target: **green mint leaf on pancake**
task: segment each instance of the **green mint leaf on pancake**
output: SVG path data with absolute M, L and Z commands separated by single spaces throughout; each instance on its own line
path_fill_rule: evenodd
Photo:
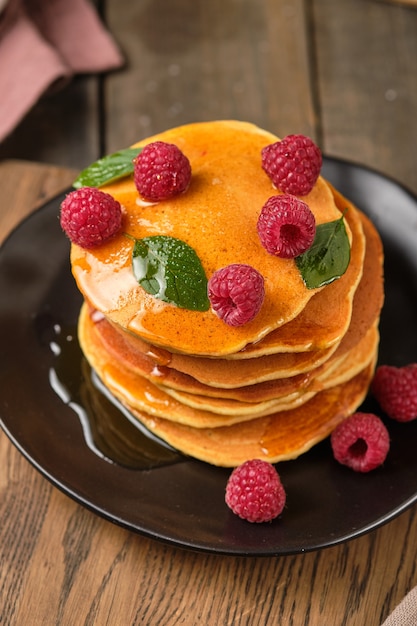
M 210 305 L 207 293 L 207 278 L 200 261 L 194 250 L 187 244 L 179 239 L 167 236 L 153 236 L 140 239 L 134 239 L 134 245 L 132 253 L 132 262 L 133 272 L 136 279 L 146 292 L 163 301 L 188 310 L 205 311 L 209 309 Z
M 73 187 L 77 189 L 83 187 L 99 187 L 125 177 L 133 173 L 134 169 L 134 158 L 141 152 L 141 148 L 128 148 L 106 156 L 93 163 L 81 172 L 73 184 Z
M 315 289 L 326 285 L 341 277 L 346 271 L 350 261 L 350 245 L 343 217 L 343 215 L 340 219 L 322 224 L 317 226 L 315 238 L 311 247 L 304 253 L 295 258 L 297 266 L 308 289 Z

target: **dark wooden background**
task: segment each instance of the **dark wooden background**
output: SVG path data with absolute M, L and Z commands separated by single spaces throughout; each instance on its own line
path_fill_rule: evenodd
M 22 158 L 77 168 L 83 167 L 100 155 L 126 146 L 144 137 L 172 126 L 193 121 L 233 118 L 251 121 L 282 136 L 293 131 L 311 135 L 327 154 L 365 164 L 391 176 L 416 191 L 417 135 L 417 10 L 406 5 L 375 0 L 150 0 L 103 0 L 98 3 L 103 17 L 126 57 L 125 69 L 103 77 L 78 77 L 62 91 L 45 96 L 10 137 L 0 147 L 0 158 Z
M 417 11 L 412 0 L 405 3 L 371 0 L 99 0 L 97 7 L 126 57 L 125 68 L 105 76 L 78 76 L 63 90 L 46 94 L 0 147 L 0 240 L 23 216 L 70 183 L 76 171 L 101 156 L 168 127 L 193 121 L 234 118 L 251 121 L 281 136 L 295 131 L 311 135 L 328 155 L 340 157 L 374 168 L 417 193 Z M 416 505 L 389 524 L 355 541 L 319 552 L 283 558 L 235 558 L 187 552 L 130 533 L 99 518 L 66 497 L 39 475 L 1 433 L 0 441 L 0 624 L 113 626 L 198 625 L 378 626 L 417 582 L 415 554 L 417 542 L 417 510 Z

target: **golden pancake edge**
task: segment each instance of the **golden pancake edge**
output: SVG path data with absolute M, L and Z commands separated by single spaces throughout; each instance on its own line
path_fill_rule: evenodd
M 122 233 L 96 250 L 86 250 L 72 244 L 71 261 L 74 277 L 85 300 L 79 319 L 79 342 L 88 362 L 115 397 L 154 434 L 184 453 L 211 464 L 232 467 L 254 457 L 276 462 L 296 458 L 324 438 L 364 400 L 372 377 L 378 353 L 378 322 L 383 300 L 383 249 L 377 232 L 368 218 L 320 176 L 313 190 L 302 199 L 310 206 L 318 224 L 344 217 L 351 244 L 350 266 L 342 277 L 319 289 L 306 289 L 293 260 L 279 259 L 265 252 L 256 236 L 256 220 L 261 206 L 276 190 L 260 166 L 260 150 L 278 138 L 246 122 L 222 121 L 186 125 L 154 136 L 136 145 L 143 145 L 157 139 L 177 144 L 190 159 L 193 175 L 189 190 L 179 197 L 150 206 L 139 203 L 133 183 L 129 178 L 102 188 L 120 201 L 124 212 L 124 232 L 135 238 L 161 234 L 179 237 L 195 249 L 208 275 L 229 263 L 249 263 L 265 276 L 266 298 L 258 316 L 244 327 L 230 328 L 211 311 L 188 311 L 160 301 L 145 293 L 135 280 L 131 268 L 132 242 Z

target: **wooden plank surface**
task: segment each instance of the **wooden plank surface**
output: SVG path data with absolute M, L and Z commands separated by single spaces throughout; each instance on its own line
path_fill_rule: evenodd
M 0 598 L 2 621 L 9 626 L 56 624 L 103 624 L 172 626 L 176 624 L 238 624 L 251 626 L 273 624 L 316 626 L 323 623 L 329 624 L 378 626 L 403 595 L 417 583 L 415 564 L 415 546 L 417 542 L 417 506 L 377 531 L 346 544 L 319 552 L 280 558 L 234 558 L 183 551 L 133 534 L 94 515 L 65 496 L 41 477 L 1 433 L 0 440 L 0 510 Z M 0 196 L 3 202 L 0 217 L 0 238 L 35 206 L 66 187 L 73 180 L 74 172 L 55 167 L 16 161 L 0 163 Z
M 4 436 L 0 435 L 0 513 L 2 521 L 0 528 L 0 598 L 2 622 L 9 626 L 54 624 L 117 625 L 157 624 L 163 626 L 186 624 L 262 626 L 276 624 L 315 626 L 325 624 L 378 626 L 394 606 L 417 581 L 414 558 L 417 539 L 417 506 L 377 531 L 343 545 L 318 552 L 283 558 L 238 558 L 196 553 L 177 549 L 131 533 L 96 516 L 66 497 L 37 473 Z M 29 207 L 44 199 L 45 188 L 55 193 L 72 180 L 73 173 L 46 166 L 5 162 L 0 165 L 0 194 L 8 206 L 12 206 L 15 221 L 27 213 Z M 2 237 L 11 219 L 1 213 L 0 232 Z
M 10 136 L 0 143 L 0 159 L 21 159 L 80 169 L 86 166 L 100 156 L 102 150 L 101 139 L 101 116 L 99 102 L 99 78 L 91 76 L 76 76 L 64 87 L 45 93 Z
M 417 0 L 380 0 L 386 2 L 390 2 L 394 4 L 406 5 L 412 7 L 417 7 Z
M 289 132 L 303 132 L 315 138 L 327 153 L 373 167 L 398 180 L 416 193 L 417 187 L 414 164 L 417 158 L 417 87 L 416 82 L 417 34 L 417 10 L 405 4 L 380 0 L 314 0 L 310 2 L 279 0 L 242 0 L 187 3 L 183 0 L 145 0 L 135 3 L 124 0 L 101 2 L 107 24 L 126 56 L 126 67 L 103 78 L 77 77 L 63 90 L 45 95 L 16 130 L 0 147 L 0 158 L 20 158 L 81 168 L 100 155 L 128 145 L 144 136 L 170 126 L 197 120 L 231 117 L 252 121 L 282 136 Z
M 24 215 L 69 184 L 77 170 L 105 152 L 123 147 L 150 133 L 189 121 L 230 117 L 250 120 L 278 133 L 301 132 L 314 136 L 328 153 L 379 169 L 417 192 L 416 166 L 417 160 L 417 79 L 417 12 L 412 7 L 376 0 L 294 0 L 235 0 L 228 2 L 140 0 L 107 0 L 101 3 L 108 25 L 129 60 L 125 69 L 103 78 L 79 76 L 62 91 L 44 97 L 0 149 L 0 240 Z M 315 553 L 283 558 L 234 558 L 188 552 L 145 539 L 97 517 L 55 489 L 37 473 L 0 432 L 0 624 L 65 625 L 251 625 L 279 624 L 298 625 L 378 626 L 416 581 L 415 548 L 417 541 L 417 506 L 377 531 L 346 544 Z
M 315 38 L 317 55 L 317 87 L 321 110 L 322 146 L 326 153 L 369 166 L 397 180 L 417 193 L 416 165 L 417 161 L 417 82 L 415 78 L 417 70 L 417 12 L 407 7 L 368 0 L 315 0 L 314 5 Z
M 153 0 L 152 2 L 126 3 L 122 12 L 116 2 L 109 3 L 106 14 L 108 23 L 120 42 L 130 62 L 128 70 L 113 75 L 106 83 L 106 109 L 109 122 L 106 129 L 107 151 L 112 151 L 167 128 L 189 122 L 216 119 L 239 119 L 253 122 L 281 135 L 296 131 L 315 136 L 314 95 L 310 88 L 310 68 L 308 26 L 303 2 L 299 0 L 290 3 L 282 0 L 257 2 L 246 0 L 227 2 L 216 0 L 189 3 L 183 0 L 173 0 L 168 7 L 164 0 Z

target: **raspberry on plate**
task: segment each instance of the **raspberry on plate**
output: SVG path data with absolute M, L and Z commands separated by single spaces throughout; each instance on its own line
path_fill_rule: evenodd
M 60 217 L 61 226 L 72 242 L 84 248 L 92 248 L 100 245 L 111 238 L 120 230 L 122 221 L 122 212 L 120 203 L 109 194 L 92 187 L 83 187 L 69 193 L 61 204 Z
M 269 253 L 282 258 L 294 258 L 309 249 L 314 241 L 316 230 L 316 224 L 314 215 L 306 203 L 292 195 L 286 194 L 273 196 L 267 200 L 260 213 L 257 225 L 258 234 L 262 244 Z
M 208 296 L 212 307 L 216 314 L 230 326 L 240 326 L 249 322 L 256 316 L 262 305 L 264 298 L 264 278 L 258 271 L 251 266 L 244 264 L 231 264 L 216 271 L 208 282 Z
M 319 176 L 322 165 L 322 158 L 321 151 L 310 138 L 300 134 L 294 135 L 287 136 L 282 140 L 266 146 L 262 151 L 262 167 L 277 188 L 286 193 L 304 196 L 311 191 Z
M 349 417 L 338 425 L 331 435 L 331 445 L 335 459 L 342 464 L 347 466 L 356 471 L 364 473 L 368 472 L 383 464 L 389 451 L 390 443 L 388 431 L 380 418 L 373 414 L 357 412 Z
M 372 392 L 384 412 L 390 417 L 400 422 L 407 422 L 417 418 L 417 363 L 413 363 L 402 367 L 398 367 L 383 365 L 377 368 L 371 387 Z
M 137 190 L 144 199 L 152 202 L 156 202 L 168 199 L 183 192 L 188 188 L 191 178 L 191 166 L 189 160 L 176 145 L 161 141 L 156 141 L 145 146 L 135 160 L 134 169 L 134 180 Z
M 238 516 L 250 522 L 264 522 L 271 521 L 282 513 L 286 500 L 286 494 L 277 471 L 273 465 L 263 460 L 255 459 L 247 461 L 233 470 L 227 483 L 225 500 L 230 509 Z

